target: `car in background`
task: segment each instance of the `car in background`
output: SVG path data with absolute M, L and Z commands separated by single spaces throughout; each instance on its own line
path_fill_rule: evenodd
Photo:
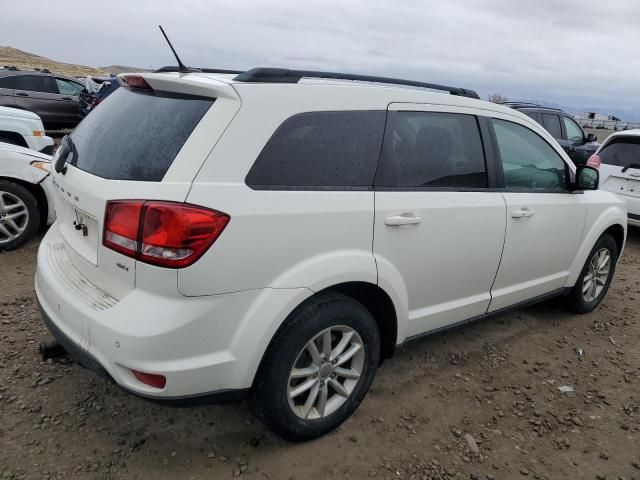
M 58 74 L 54 74 L 47 70 L 20 70 L 15 67 L 5 67 L 0 69 L 0 106 L 12 107 L 33 112 L 39 115 L 47 129 L 75 127 L 81 119 L 79 112 L 79 96 L 84 86 L 78 79 Z
M 534 103 L 522 102 L 500 102 L 504 105 L 520 111 L 533 119 L 545 128 L 558 142 L 568 155 L 575 165 L 584 165 L 593 153 L 595 153 L 599 146 L 596 135 L 589 133 L 587 135 L 577 122 L 567 113 L 559 109 L 542 106 Z
M 120 85 L 116 77 L 88 77 L 84 88 L 80 95 L 80 116 L 83 118 L 94 108 L 99 104 L 107 97 L 120 87 Z
M 628 225 L 640 226 L 640 129 L 615 132 L 607 138 L 592 157 L 588 160 L 586 164 L 600 169 L 600 188 L 614 193 L 626 201 L 628 213 Z
M 45 134 L 43 123 L 38 115 L 32 112 L 9 107 L 0 107 L 0 142 L 12 144 L 24 147 L 50 155 L 53 153 L 53 139 Z
M 22 245 L 37 233 L 40 228 L 52 223 L 55 219 L 55 211 L 53 199 L 53 188 L 50 175 L 51 156 L 33 150 L 7 143 L 0 142 L 0 251 L 14 249 Z

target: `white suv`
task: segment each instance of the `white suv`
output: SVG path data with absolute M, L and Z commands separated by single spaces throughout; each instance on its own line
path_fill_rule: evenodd
M 626 201 L 628 212 L 628 224 L 640 227 L 640 129 L 616 132 L 609 136 L 589 160 L 587 164 L 599 168 L 601 180 L 601 188 L 616 194 Z
M 38 115 L 32 112 L 16 108 L 0 106 L 0 142 L 22 146 L 49 155 L 53 154 L 53 147 L 54 143 L 52 138 L 46 135 L 42 121 Z
M 36 290 L 45 323 L 61 344 L 82 364 L 105 374 L 123 388 L 146 398 L 173 400 L 223 393 L 249 392 L 257 414 L 279 435 L 292 440 L 310 439 L 336 427 L 355 410 L 369 388 L 380 361 L 409 339 L 511 307 L 561 294 L 575 311 L 586 312 L 598 306 L 608 288 L 627 233 L 625 204 L 609 192 L 597 191 L 598 171 L 586 166 L 575 167 L 554 139 L 538 123 L 513 109 L 481 101 L 469 90 L 381 78 L 257 68 L 236 76 L 208 72 L 120 75 L 121 87 L 71 133 L 54 158 L 57 219 L 39 247 Z

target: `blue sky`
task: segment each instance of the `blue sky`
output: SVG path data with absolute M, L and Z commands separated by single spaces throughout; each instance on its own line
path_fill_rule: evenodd
M 511 98 L 539 99 L 571 106 L 597 106 L 640 109 L 640 25 L 640 2 L 636 0 L 611 0 L 607 2 L 576 0 L 538 0 L 534 2 L 511 0 L 413 1 L 394 0 L 274 0 L 270 1 L 158 0 L 112 0 L 100 4 L 74 0 L 59 2 L 32 0 L 26 9 L 25 3 L 3 0 L 0 21 L 1 43 L 61 61 L 97 66 L 116 64 L 153 68 L 174 62 L 156 26 L 161 22 L 187 65 L 245 69 L 256 66 L 273 66 L 333 70 L 402 77 L 474 88 L 484 96 L 497 91 Z

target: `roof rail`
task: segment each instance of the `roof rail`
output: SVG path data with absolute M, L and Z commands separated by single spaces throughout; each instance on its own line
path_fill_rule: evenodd
M 531 102 L 509 101 L 500 102 L 500 104 L 503 105 L 514 108 L 520 107 L 523 108 L 529 107 L 534 108 L 539 108 L 556 111 L 563 112 L 563 110 L 557 108 L 544 106 L 536 103 Z
M 243 73 L 242 71 L 238 70 L 219 69 L 213 68 L 195 68 L 193 72 L 210 73 L 237 74 Z M 175 66 L 164 66 L 154 71 L 153 73 L 174 72 L 180 72 L 179 67 Z
M 300 70 L 293 70 L 277 68 L 255 68 L 239 74 L 233 80 L 243 82 L 284 83 L 296 83 L 303 78 L 315 78 L 344 80 L 401 85 L 445 91 L 453 95 L 463 96 L 476 99 L 481 99 L 474 90 L 402 79 L 376 76 L 330 72 Z

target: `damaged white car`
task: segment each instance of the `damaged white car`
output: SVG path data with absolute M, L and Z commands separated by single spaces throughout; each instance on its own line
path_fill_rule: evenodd
M 0 142 L 0 251 L 14 249 L 22 245 L 34 235 L 41 227 L 53 223 L 55 216 L 51 179 L 49 174 L 51 156 L 11 144 Z

